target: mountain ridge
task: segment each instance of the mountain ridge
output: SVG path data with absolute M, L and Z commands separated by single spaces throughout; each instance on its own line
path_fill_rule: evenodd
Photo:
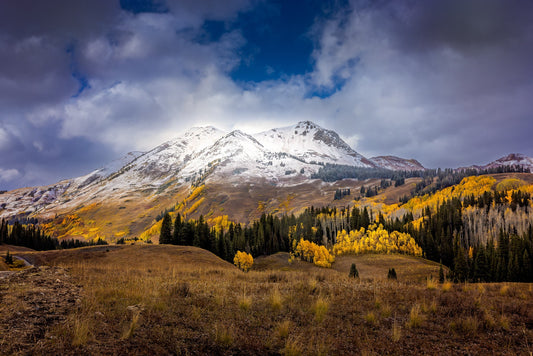
M 46 186 L 21 188 L 0 195 L 0 218 L 18 218 L 35 217 L 42 221 L 54 221 L 66 229 L 59 236 L 80 236 L 87 238 L 112 234 L 116 237 L 142 232 L 160 212 L 179 202 L 195 202 L 185 210 L 190 214 L 200 211 L 208 216 L 231 214 L 233 209 L 247 210 L 236 214 L 246 220 L 264 211 L 293 212 L 299 205 L 330 204 L 329 190 L 343 187 L 345 183 L 336 184 L 313 180 L 311 176 L 326 164 L 349 165 L 361 168 L 384 168 L 398 170 L 421 170 L 425 169 L 418 161 L 389 156 L 381 156 L 368 159 L 351 148 L 336 132 L 325 129 L 309 121 L 302 121 L 294 125 L 270 130 L 251 135 L 238 130 L 225 132 L 212 126 L 190 128 L 181 135 L 163 143 L 146 152 L 130 152 L 123 157 L 85 175 Z M 203 203 L 194 189 L 205 184 L 211 200 Z M 514 161 L 533 163 L 527 156 L 516 154 L 497 164 Z M 298 202 L 292 202 L 298 190 Z M 235 205 L 234 201 L 241 201 L 240 205 Z M 201 204 L 208 204 L 199 210 Z

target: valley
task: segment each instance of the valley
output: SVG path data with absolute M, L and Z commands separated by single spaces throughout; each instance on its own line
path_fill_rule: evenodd
M 349 256 L 334 269 L 324 269 L 305 262 L 297 262 L 289 267 L 276 264 L 276 260 L 285 261 L 285 256 L 257 259 L 257 267 L 246 274 L 210 253 L 194 247 L 145 245 L 127 245 L 44 252 L 17 252 L 39 266 L 7 279 L 0 279 L 1 310 L 0 331 L 3 353 L 62 354 L 285 354 L 443 354 L 451 351 L 455 354 L 527 354 L 533 346 L 533 289 L 531 284 L 512 283 L 446 284 L 420 282 L 416 274 L 425 275 L 431 263 L 400 256 L 367 255 L 355 258 L 361 279 L 348 278 Z M 399 280 L 388 280 L 382 268 L 394 265 Z M 374 269 L 376 262 L 383 267 Z

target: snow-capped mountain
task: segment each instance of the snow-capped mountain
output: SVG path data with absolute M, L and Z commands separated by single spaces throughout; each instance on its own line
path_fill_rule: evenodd
M 284 152 L 300 159 L 306 162 L 318 162 L 347 165 L 362 167 L 374 167 L 375 165 L 367 159 L 352 149 L 347 143 L 342 140 L 336 132 L 325 129 L 309 121 L 304 121 L 292 126 L 274 129 L 254 135 L 254 137 L 272 152 Z
M 0 194 L 0 218 L 35 216 L 42 221 L 54 221 L 52 232 L 57 236 L 93 238 L 100 236 L 119 236 L 142 233 L 158 214 L 169 207 L 180 202 L 186 205 L 193 188 L 204 184 L 208 193 L 204 202 L 194 195 L 195 207 L 182 207 L 184 214 L 189 214 L 203 204 L 200 210 L 209 217 L 224 213 L 225 205 L 230 213 L 240 212 L 245 219 L 252 214 L 260 214 L 265 205 L 270 211 L 289 209 L 295 191 L 299 191 L 298 198 L 303 200 L 298 204 L 312 204 L 318 200 L 327 205 L 332 197 L 322 188 L 325 183 L 312 181 L 311 176 L 326 164 L 333 164 L 372 168 L 379 167 L 394 169 L 423 169 L 418 162 L 393 158 L 369 160 L 354 150 L 333 131 L 325 129 L 309 121 L 304 121 L 292 126 L 274 129 L 252 135 L 237 130 L 228 133 L 213 127 L 194 127 L 174 139 L 164 143 L 147 152 L 132 152 L 86 175 L 42 187 L 23 188 Z
M 413 159 L 406 159 L 394 156 L 379 156 L 368 159 L 378 167 L 392 170 L 411 171 L 422 170 L 426 170 L 417 160 Z
M 519 153 L 512 153 L 508 155 L 498 159 L 481 167 L 483 169 L 495 168 L 509 166 L 520 166 L 533 172 L 533 158 L 524 155 Z

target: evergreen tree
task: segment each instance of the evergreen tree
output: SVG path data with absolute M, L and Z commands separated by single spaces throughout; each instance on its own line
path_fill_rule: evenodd
M 169 213 L 166 213 L 163 218 L 160 234 L 160 244 L 168 244 L 172 242 L 172 221 Z
M 6 253 L 6 255 L 4 259 L 5 259 L 5 263 L 9 265 L 12 265 L 14 261 L 13 262 L 13 258 L 12 256 L 9 252 L 8 250 Z
M 182 222 L 181 215 L 178 213 L 176 216 L 174 223 L 174 227 L 173 231 L 172 242 L 173 244 L 182 245 L 185 243 L 182 239 L 183 236 L 182 231 Z
M 397 275 L 395 270 L 394 268 L 390 268 L 388 272 L 387 278 L 389 279 L 393 279 L 395 280 L 397 279 Z
M 357 269 L 355 263 L 352 263 L 350 269 L 349 273 L 349 277 L 356 278 L 360 277 Z
M 445 279 L 444 272 L 442 264 L 442 261 L 439 266 L 439 283 L 444 283 Z
M 481 246 L 478 251 L 474 260 L 473 277 L 474 282 L 480 281 L 481 282 L 487 282 L 489 279 L 489 268 L 486 257 L 485 249 Z

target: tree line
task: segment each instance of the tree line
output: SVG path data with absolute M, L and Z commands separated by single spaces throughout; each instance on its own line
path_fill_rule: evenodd
M 16 221 L 12 224 L 11 224 L 3 218 L 0 224 L 0 244 L 6 244 L 25 247 L 39 251 L 48 250 L 65 249 L 97 245 L 107 245 L 107 242 L 101 239 L 95 241 L 67 240 L 59 241 L 57 238 L 49 236 L 36 225 L 32 224 L 24 225 Z

